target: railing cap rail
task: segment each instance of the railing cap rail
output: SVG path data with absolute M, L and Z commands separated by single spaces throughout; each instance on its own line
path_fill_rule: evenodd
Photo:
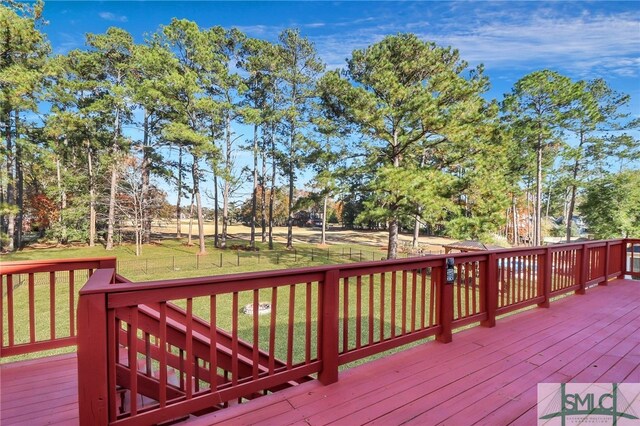
M 45 259 L 18 261 L 0 262 L 0 275 L 19 274 L 23 273 L 55 271 L 64 271 L 69 270 L 69 265 L 76 264 L 81 266 L 75 269 L 83 269 L 85 264 L 87 268 L 97 269 L 106 265 L 115 267 L 117 258 L 113 256 L 111 257 L 70 258 L 64 259 Z
M 83 287 L 81 294 L 104 293 L 119 293 L 168 288 L 218 284 L 224 283 L 228 285 L 237 282 L 270 279 L 285 279 L 292 276 L 324 274 L 329 271 L 338 270 L 344 275 L 352 271 L 370 267 L 378 267 L 382 264 L 379 260 L 346 264 L 328 265 L 264 271 L 186 278 L 129 283 L 125 285 L 112 285 Z M 545 246 L 508 248 L 478 252 L 456 253 L 420 256 L 383 261 L 385 265 L 400 268 L 413 264 L 416 269 L 432 266 L 434 262 L 441 262 L 450 257 L 463 260 L 469 258 L 487 257 L 491 254 L 495 254 L 497 258 L 512 256 L 521 256 L 535 254 L 540 254 L 547 250 L 556 251 L 573 248 L 579 248 L 583 246 L 603 246 L 607 243 L 624 242 L 626 239 L 612 239 L 610 240 L 597 240 L 584 242 L 560 244 Z

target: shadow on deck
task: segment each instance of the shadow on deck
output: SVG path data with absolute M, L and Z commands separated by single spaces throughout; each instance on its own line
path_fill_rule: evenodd
M 535 424 L 537 384 L 543 382 L 640 382 L 640 282 L 628 280 L 617 280 L 590 290 L 586 295 L 567 297 L 554 303 L 547 309 L 537 308 L 501 319 L 494 328 L 477 327 L 460 332 L 450 344 L 432 342 L 341 372 L 339 382 L 326 386 L 313 381 L 199 418 L 192 418 L 186 423 L 200 425 L 227 424 L 269 424 L 278 425 L 301 424 L 450 424 Z M 1 382 L 1 425 L 78 424 L 76 354 L 4 365 L 0 366 Z

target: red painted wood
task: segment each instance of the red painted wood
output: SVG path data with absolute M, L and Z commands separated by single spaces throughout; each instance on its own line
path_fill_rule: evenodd
M 295 290 L 296 286 L 292 284 L 289 288 L 289 303 L 287 333 L 287 355 L 286 364 L 288 369 L 291 369 L 293 362 L 294 340 L 295 309 Z
M 362 283 L 361 276 L 356 276 L 356 314 L 355 319 L 356 323 L 355 340 L 356 340 L 355 347 L 357 349 L 359 349 L 361 345 L 362 327 Z
M 397 271 L 391 271 L 391 283 L 390 314 L 390 332 L 391 338 L 394 338 L 396 334 L 396 305 L 397 283 Z
M 312 322 L 311 314 L 312 306 L 312 283 L 309 281 L 306 285 L 305 294 L 305 363 L 311 363 L 311 344 Z
M 343 310 L 342 317 L 342 343 L 341 352 L 347 352 L 349 348 L 348 347 L 349 321 L 349 277 L 344 277 L 342 283 L 343 294 L 342 303 Z
M 380 296 L 379 333 L 380 334 L 379 341 L 383 341 L 385 338 L 385 297 L 386 299 L 385 286 L 386 274 L 381 272 L 380 277 Z
M 84 424 L 105 425 L 109 423 L 108 399 L 107 355 L 108 351 L 106 334 L 107 326 L 106 298 L 104 294 L 93 294 L 87 295 L 81 293 L 78 309 L 78 346 L 77 350 L 78 360 L 78 396 L 80 421 Z M 114 273 L 113 270 L 103 269 L 95 272 L 86 285 L 89 289 L 94 285 L 100 285 L 111 280 Z
M 374 305 L 374 275 L 369 273 L 369 301 L 368 306 L 369 306 L 368 310 L 369 314 L 368 321 L 368 343 L 369 345 L 373 344 L 374 338 Z
M 229 281 L 219 281 L 212 293 L 204 293 L 210 296 L 224 293 L 226 289 L 232 289 L 236 299 L 233 308 L 235 318 L 232 318 L 232 333 L 230 337 L 231 346 L 230 357 L 235 357 L 236 362 L 232 361 L 230 369 L 231 375 L 229 384 L 224 382 L 217 393 L 205 395 L 197 392 L 198 386 L 193 386 L 196 393 L 192 393 L 192 383 L 195 377 L 200 378 L 202 371 L 206 376 L 217 370 L 213 367 L 206 367 L 206 358 L 210 360 L 219 355 L 217 350 L 212 350 L 212 345 L 207 345 L 203 355 L 202 340 L 197 345 L 193 338 L 201 327 L 213 336 L 222 337 L 215 328 L 208 327 L 195 321 L 188 307 L 184 325 L 181 343 L 176 348 L 181 352 L 179 370 L 181 386 L 189 391 L 185 401 L 171 401 L 176 403 L 169 407 L 169 401 L 165 401 L 167 411 L 150 412 L 148 406 L 136 404 L 137 398 L 132 398 L 132 412 L 139 411 L 140 417 L 118 420 L 119 424 L 131 424 L 137 421 L 156 421 L 165 420 L 187 410 L 201 409 L 215 400 L 221 402 L 251 394 L 242 394 L 242 392 L 255 392 L 262 389 L 266 383 L 273 387 L 282 385 L 281 380 L 290 380 L 303 372 L 319 370 L 321 365 L 323 370 L 335 364 L 335 372 L 337 380 L 337 365 L 342 362 L 396 346 L 414 338 L 433 332 L 438 332 L 440 338 L 452 329 L 454 310 L 457 319 L 456 324 L 468 321 L 486 320 L 485 312 L 478 312 L 479 307 L 476 300 L 476 284 L 481 285 L 480 294 L 488 289 L 482 287 L 490 285 L 482 278 L 489 274 L 480 272 L 480 277 L 475 276 L 477 268 L 481 268 L 483 258 L 487 260 L 487 255 L 473 255 L 478 259 L 474 261 L 472 256 L 455 256 L 459 271 L 457 283 L 453 286 L 445 286 L 443 276 L 444 268 L 438 267 L 433 268 L 431 297 L 435 304 L 429 313 L 437 312 L 439 327 L 413 333 L 408 330 L 414 330 L 417 317 L 416 290 L 416 271 L 410 266 L 421 265 L 443 265 L 445 257 L 423 261 L 390 262 L 376 265 L 377 268 L 384 268 L 392 274 L 391 293 L 392 303 L 388 320 L 391 325 L 389 336 L 385 338 L 384 329 L 381 328 L 381 340 L 377 344 L 370 334 L 371 343 L 362 347 L 362 309 L 362 288 L 361 275 L 353 273 L 367 266 L 363 263 L 356 268 L 339 266 L 320 268 L 313 268 L 292 273 L 284 273 L 287 283 L 282 285 L 294 286 L 308 282 L 309 277 L 322 273 L 325 277 L 334 274 L 335 292 L 330 299 L 327 299 L 326 289 L 322 288 L 322 294 L 318 299 L 319 307 L 318 312 L 325 321 L 325 311 L 333 309 L 336 320 L 336 328 L 332 337 L 328 333 L 327 322 L 318 320 L 318 340 L 319 362 L 308 364 L 309 359 L 305 357 L 304 363 L 308 365 L 304 369 L 294 366 L 291 354 L 293 348 L 287 346 L 287 366 L 292 369 L 291 374 L 285 374 L 274 354 L 274 347 L 284 343 L 275 340 L 273 311 L 271 317 L 268 361 L 268 371 L 259 372 L 257 381 L 254 376 L 256 362 L 239 363 L 241 350 L 249 350 L 250 359 L 255 360 L 255 351 L 250 351 L 251 347 L 239 342 L 237 335 L 232 336 L 237 328 L 237 300 L 239 288 L 245 288 L 251 292 L 264 287 L 266 274 L 260 274 L 238 277 Z M 159 351 L 155 341 L 160 335 L 159 318 L 155 319 L 155 325 L 149 322 L 149 318 L 139 314 L 138 302 L 142 300 L 148 300 L 150 304 L 161 304 L 165 301 L 177 298 L 190 299 L 191 295 L 200 293 L 212 289 L 212 280 L 205 280 L 201 282 L 183 281 L 179 287 L 176 282 L 154 283 L 148 288 L 133 284 L 122 287 L 108 285 L 114 280 L 115 274 L 104 274 L 99 285 L 92 285 L 82 291 L 83 296 L 101 295 L 104 304 L 103 309 L 113 306 L 121 306 L 130 312 L 124 316 L 116 318 L 113 310 L 108 310 L 106 317 L 111 325 L 123 319 L 131 331 L 142 330 L 144 338 L 133 338 L 134 334 L 130 332 L 128 341 L 130 363 L 134 363 L 138 352 L 145 355 L 142 360 L 143 368 L 147 375 L 151 374 L 149 355 L 167 351 Z M 530 256 L 537 256 L 539 261 L 539 270 L 544 270 L 544 286 L 540 294 L 547 303 L 551 295 L 578 288 L 577 277 L 577 250 L 582 246 L 570 245 L 571 246 L 544 249 L 544 257 L 539 251 L 531 250 L 511 251 L 511 255 L 507 256 L 507 252 L 497 252 L 503 258 L 517 259 L 522 264 L 532 264 Z M 522 271 L 514 266 L 516 264 L 506 261 L 502 270 L 504 288 L 500 291 L 503 302 L 503 309 L 513 309 L 538 300 L 527 296 L 533 285 L 540 285 L 540 275 L 537 280 L 530 279 L 533 271 Z M 616 242 L 591 243 L 588 248 L 592 254 L 590 263 L 593 280 L 600 281 L 611 275 L 606 260 L 611 260 L 611 249 L 615 250 Z M 343 312 L 343 337 L 348 337 L 350 320 L 348 308 L 350 295 L 349 280 L 350 276 L 356 276 L 354 292 L 356 299 L 355 306 L 356 314 L 351 326 L 355 326 L 357 334 L 354 347 L 349 348 L 348 339 L 343 342 L 343 354 L 338 356 L 337 322 L 338 308 L 342 302 Z M 599 374 L 612 370 L 623 356 L 616 352 L 602 355 L 603 362 Z M 615 339 L 608 341 L 615 350 L 630 352 L 637 344 L 636 340 L 621 341 L 623 335 L 616 334 Z M 138 382 L 142 386 L 147 386 L 136 370 L 132 368 L 128 373 L 133 395 L 137 393 L 135 387 Z M 291 325 L 295 318 L 295 311 L 291 313 L 292 299 L 295 303 L 295 293 L 290 292 L 288 345 L 291 345 L 293 332 Z M 120 334 L 126 335 L 125 330 L 116 333 L 108 332 L 110 325 L 104 328 L 104 337 L 113 335 L 113 339 L 105 337 L 106 340 L 116 342 Z M 436 375 L 433 382 L 437 389 L 448 386 L 450 382 L 439 385 L 442 377 Z M 517 350 L 520 344 L 513 344 L 501 352 L 509 356 L 510 351 Z M 344 274 L 344 282 L 343 286 L 344 292 L 338 291 L 338 278 Z M 561 335 L 563 327 L 556 324 L 553 334 L 557 336 Z M 397 276 L 398 271 L 402 271 L 402 287 L 398 289 Z M 491 339 L 477 341 L 489 350 Z M 412 285 L 410 289 L 407 281 L 408 271 L 412 271 Z M 50 311 L 60 301 L 50 298 Z M 402 309 L 399 313 L 401 323 L 396 324 L 396 309 Z M 272 300 L 277 298 L 277 287 L 272 287 Z M 475 370 L 468 370 L 465 375 L 484 374 Z M 574 362 L 571 366 L 564 366 L 563 368 L 574 368 L 583 364 Z M 480 355 L 466 358 L 467 363 L 474 359 L 481 359 Z M 622 333 L 630 333 L 629 327 L 621 327 Z M 632 374 L 627 367 L 619 367 L 627 374 Z M 521 347 L 517 354 L 526 353 L 526 348 Z M 380 312 L 384 313 L 383 298 L 380 304 Z M 106 383 L 113 382 L 110 378 L 111 371 L 107 376 Z M 384 327 L 385 317 L 383 313 L 380 318 Z M 155 328 L 155 335 L 149 331 L 149 327 Z M 94 277 L 98 276 L 102 271 L 98 269 Z M 487 302 L 483 297 L 479 306 Z M 327 282 L 326 278 L 324 282 L 320 284 L 321 289 Z M 309 323 L 309 317 L 307 312 L 305 320 Z M 196 355 L 196 345 L 201 349 Z M 110 350 L 106 350 L 107 355 L 114 352 Z M 593 374 L 597 370 L 590 370 L 589 374 Z M 638 324 L 632 322 L 631 324 L 637 328 Z M 407 294 L 411 291 L 411 300 Z M 171 333 L 177 333 L 175 327 Z M 497 349 L 491 346 L 491 352 Z M 366 270 L 371 276 L 371 269 Z M 585 345 L 585 352 L 590 348 Z M 412 395 L 413 390 L 406 390 Z M 113 414 L 113 407 L 108 409 Z M 111 390 L 111 394 L 108 399 L 113 399 Z M 295 422 L 302 419 L 291 419 Z M 592 312 L 594 306 L 589 305 Z M 59 340 L 54 334 L 53 339 Z M 335 351 L 330 348 L 333 344 Z M 373 305 L 372 298 L 369 305 Z M 520 337 L 527 335 L 520 333 Z M 342 300 L 338 301 L 341 294 Z M 548 330 L 549 335 L 553 332 Z M 205 361 L 200 362 L 199 358 Z M 270 372 L 271 376 L 266 375 Z
M 453 302 L 453 284 L 446 284 L 446 271 L 445 262 L 443 262 L 443 266 L 434 269 L 432 273 L 432 281 L 436 276 L 438 280 L 438 293 L 440 296 L 438 303 L 440 307 L 440 314 L 439 323 L 442 327 L 439 334 L 435 338 L 442 343 L 448 343 L 452 341 Z
M 336 270 L 329 270 L 326 274 L 321 286 L 322 302 L 321 316 L 322 320 L 322 327 L 320 331 L 321 336 L 321 344 L 319 348 L 320 357 L 322 365 L 318 378 L 322 384 L 327 385 L 338 381 L 338 320 L 339 276 Z
M 315 389 L 301 388 L 299 392 L 293 388 L 265 398 L 286 398 L 292 406 L 291 411 L 270 417 L 259 409 L 250 415 L 250 404 L 242 408 L 244 415 L 236 418 L 243 423 L 274 424 L 292 424 L 306 418 L 310 424 L 324 424 L 330 421 L 346 424 L 363 423 L 378 406 L 393 424 L 402 423 L 403 415 L 411 416 L 418 412 L 423 424 L 431 424 L 436 417 L 428 417 L 430 409 L 444 408 L 444 415 L 469 406 L 463 417 L 446 419 L 445 424 L 469 423 L 476 417 L 468 417 L 471 412 L 478 411 L 482 424 L 505 424 L 525 414 L 535 402 L 535 385 L 539 380 L 556 381 L 565 376 L 557 369 L 575 363 L 575 353 L 581 353 L 581 358 L 586 358 L 580 371 L 584 370 L 592 360 L 604 356 L 600 353 L 604 348 L 607 357 L 621 355 L 639 335 L 637 320 L 640 297 L 634 282 L 618 282 L 607 289 L 590 291 L 586 298 L 566 298 L 553 303 L 549 311 L 534 310 L 500 320 L 494 329 L 475 328 L 458 334 L 451 345 L 425 345 L 381 359 L 341 374 L 341 380 L 335 384 Z M 405 411 L 407 400 L 399 397 L 400 405 L 394 405 L 390 398 L 405 389 L 419 398 L 429 379 L 443 383 L 431 393 L 436 398 L 446 387 L 451 403 L 430 406 L 416 402 L 417 412 Z M 469 399 L 479 384 L 490 387 L 489 399 Z M 452 355 L 473 340 L 481 341 L 484 346 L 476 345 L 471 353 Z M 494 355 L 506 352 L 507 357 L 500 360 L 505 368 L 500 368 Z M 431 366 L 426 359 L 448 363 L 449 366 Z M 531 396 L 534 397 L 521 403 L 510 399 Z M 444 371 L 451 377 L 447 380 L 439 378 Z M 628 376 L 630 366 L 619 372 Z M 387 389 L 387 396 L 381 395 L 380 389 Z M 438 349 L 449 352 L 435 354 Z M 517 392 L 505 396 L 505 385 L 507 392 Z M 619 330 L 612 338 L 612 330 Z M 557 312 L 546 316 L 545 312 Z M 433 378 L 436 371 L 441 375 Z M 498 408 L 491 406 L 493 400 Z

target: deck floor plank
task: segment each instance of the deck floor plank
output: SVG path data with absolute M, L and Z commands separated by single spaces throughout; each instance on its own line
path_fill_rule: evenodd
M 285 398 L 292 404 L 292 411 L 274 416 L 268 410 L 248 405 L 236 407 L 234 413 L 214 413 L 198 420 L 199 425 L 225 424 L 308 424 L 312 425 L 335 424 L 444 424 L 448 425 L 467 424 L 493 425 L 510 423 L 531 424 L 536 422 L 537 382 L 563 382 L 588 379 L 592 381 L 639 381 L 640 367 L 637 363 L 640 358 L 640 283 L 626 280 L 590 289 L 586 296 L 570 296 L 554 302 L 549 309 L 537 309 L 500 319 L 496 328 L 474 328 L 454 335 L 453 342 L 445 345 L 430 343 L 341 372 L 338 383 L 327 386 L 307 384 L 286 390 L 276 397 L 280 405 Z M 261 401 L 264 407 L 269 407 L 267 401 Z M 269 395 L 262 400 L 277 396 Z
M 640 283 L 626 280 L 588 290 L 586 296 L 570 296 L 554 302 L 549 309 L 536 309 L 499 319 L 496 328 L 478 327 L 456 333 L 451 344 L 430 342 L 341 372 L 337 383 L 327 386 L 314 381 L 189 421 L 190 426 L 222 424 L 245 425 L 353 425 L 364 424 L 451 425 L 466 424 L 491 425 L 506 424 L 525 425 L 536 423 L 537 384 L 543 382 L 640 382 Z M 0 365 L 0 425 L 78 424 L 76 354 L 69 354 L 53 358 Z

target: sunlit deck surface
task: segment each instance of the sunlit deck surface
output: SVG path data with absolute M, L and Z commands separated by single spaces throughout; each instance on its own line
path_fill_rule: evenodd
M 198 425 L 223 424 L 321 425 L 326 424 L 448 424 L 452 425 L 483 424 L 535 424 L 537 382 L 640 382 L 640 281 L 618 280 L 588 291 L 584 296 L 573 295 L 552 303 L 549 309 L 536 308 L 498 320 L 496 328 L 477 327 L 457 333 L 450 344 L 430 342 L 342 372 L 337 383 L 327 386 L 313 381 L 199 418 L 192 417 L 187 423 Z M 77 424 L 77 374 L 75 370 L 75 354 L 1 366 L 1 422 L 3 426 L 17 424 Z

